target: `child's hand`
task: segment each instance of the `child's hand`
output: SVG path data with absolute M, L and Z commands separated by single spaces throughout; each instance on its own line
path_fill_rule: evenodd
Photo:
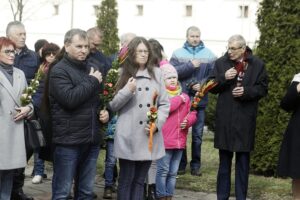
M 109 114 L 107 110 L 101 110 L 99 116 L 99 118 L 100 122 L 105 123 L 107 123 L 109 119 Z
M 180 125 L 181 130 L 182 129 L 186 129 L 187 127 L 187 121 L 188 123 L 187 119 L 184 119 L 182 123 Z
M 186 99 L 184 95 L 180 95 L 181 98 L 183 102 L 186 102 Z

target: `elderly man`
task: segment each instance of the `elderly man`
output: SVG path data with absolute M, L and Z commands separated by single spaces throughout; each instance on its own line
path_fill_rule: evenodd
M 89 46 L 87 34 L 85 31 L 78 29 L 71 29 L 65 34 L 64 45 L 66 53 L 62 59 L 55 65 L 49 73 L 49 91 L 50 111 L 52 118 L 53 142 L 55 147 L 54 153 L 52 193 L 52 199 L 67 199 L 72 186 L 73 179 L 75 180 L 74 199 L 93 199 L 93 190 L 94 180 L 96 173 L 96 165 L 100 147 L 100 136 L 99 132 L 100 122 L 106 123 L 108 120 L 108 111 L 101 111 L 98 116 L 98 111 L 100 107 L 99 99 L 100 85 L 102 81 L 102 76 L 100 72 L 87 64 L 86 59 L 89 53 Z
M 25 45 L 26 39 L 26 31 L 24 26 L 21 22 L 17 21 L 12 22 L 8 23 L 6 30 L 6 34 L 8 38 L 12 40 L 16 45 L 16 50 L 17 52 L 15 56 L 14 63 L 15 67 L 20 69 L 24 72 L 28 85 L 31 79 L 33 79 L 39 65 L 38 55 L 33 51 L 27 48 L 26 43 Z M 15 171 L 13 182 L 12 199 L 17 200 L 29 200 L 34 199 L 25 195 L 22 188 L 24 184 L 25 177 L 24 172 L 25 168 L 22 168 Z M 32 156 L 33 150 L 31 149 L 26 149 L 27 161 Z
M 170 62 L 176 69 L 178 73 L 178 78 L 182 85 L 183 91 L 193 97 L 200 88 L 201 83 L 206 80 L 212 68 L 212 62 L 217 58 L 209 49 L 205 47 L 203 42 L 200 38 L 201 33 L 199 27 L 192 26 L 187 29 L 186 34 L 186 41 L 182 47 L 173 52 Z M 193 125 L 192 130 L 192 159 L 190 163 L 191 175 L 196 176 L 200 176 L 201 174 L 200 167 L 201 169 L 201 147 L 205 116 L 205 109 L 208 102 L 207 96 L 205 96 L 200 103 L 198 107 L 197 114 L 197 122 Z M 181 162 L 179 168 L 178 174 L 184 174 L 187 163 L 187 154 L 185 150 L 182 156 Z
M 260 59 L 252 55 L 251 49 L 247 46 L 244 38 L 240 35 L 232 35 L 228 41 L 228 49 L 227 53 L 216 61 L 212 76 L 219 84 L 210 91 L 218 95 L 216 110 L 216 127 L 214 143 L 215 148 L 219 149 L 219 169 L 217 179 L 217 196 L 218 200 L 228 200 L 230 195 L 231 175 L 231 168 L 233 155 L 235 152 L 235 191 L 236 199 L 241 200 L 245 200 L 247 195 L 249 168 L 250 152 L 254 147 L 254 143 L 256 123 L 256 116 L 258 105 L 258 101 L 263 97 L 267 95 L 268 85 L 268 79 L 264 64 Z

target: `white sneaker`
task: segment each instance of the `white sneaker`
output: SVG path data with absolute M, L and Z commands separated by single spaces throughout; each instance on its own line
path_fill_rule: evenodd
M 33 185 L 34 184 L 38 184 L 42 183 L 42 179 L 43 179 L 41 175 L 35 175 L 32 180 Z

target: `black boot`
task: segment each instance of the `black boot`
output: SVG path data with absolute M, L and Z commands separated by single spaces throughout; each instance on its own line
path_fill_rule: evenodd
M 156 200 L 156 185 L 155 184 L 151 184 L 149 185 L 148 186 L 148 199 L 146 200 Z
M 142 199 L 147 200 L 148 193 L 147 192 L 147 185 L 148 184 L 144 183 L 144 193 L 143 197 L 145 197 Z

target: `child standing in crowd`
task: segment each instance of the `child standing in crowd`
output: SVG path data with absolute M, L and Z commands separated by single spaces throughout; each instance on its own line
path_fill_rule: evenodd
M 189 96 L 181 91 L 181 87 L 178 81 L 178 75 L 176 69 L 172 65 L 165 61 L 162 61 L 161 66 L 165 83 L 166 89 L 169 95 L 170 105 L 170 112 L 166 122 L 163 127 L 162 130 L 164 140 L 164 144 L 166 151 L 166 155 L 157 161 L 156 188 L 156 195 L 158 199 L 163 200 L 171 200 L 174 193 L 177 173 L 183 150 L 185 149 L 186 145 L 188 130 L 197 120 L 196 111 L 190 111 L 191 102 L 190 101 Z
M 111 110 L 118 113 L 118 117 L 114 142 L 114 154 L 119 159 L 120 171 L 118 185 L 118 190 L 117 194 L 118 200 L 141 200 L 143 197 L 143 185 L 152 160 L 157 160 L 164 156 L 165 152 L 163 144 L 163 138 L 161 133 L 161 129 L 168 115 L 169 109 L 169 102 L 162 75 L 161 70 L 152 64 L 152 54 L 148 41 L 142 37 L 135 37 L 128 45 L 128 56 L 121 65 L 121 71 L 116 90 L 116 94 L 109 105 Z M 156 99 L 157 111 L 157 118 L 151 128 L 154 134 L 151 141 L 150 126 L 148 120 L 147 113 L 150 109 L 153 97 L 157 96 L 154 94 L 158 94 Z
M 115 190 L 115 183 L 116 179 L 114 175 L 115 175 L 115 171 L 117 171 L 116 166 L 117 159 L 115 157 L 113 152 L 114 144 L 114 136 L 116 127 L 117 117 L 116 113 L 108 123 L 108 128 L 107 126 L 105 141 L 106 139 L 106 149 L 105 168 L 104 176 L 105 180 L 105 185 L 103 197 L 105 199 L 112 199 L 112 194 Z

